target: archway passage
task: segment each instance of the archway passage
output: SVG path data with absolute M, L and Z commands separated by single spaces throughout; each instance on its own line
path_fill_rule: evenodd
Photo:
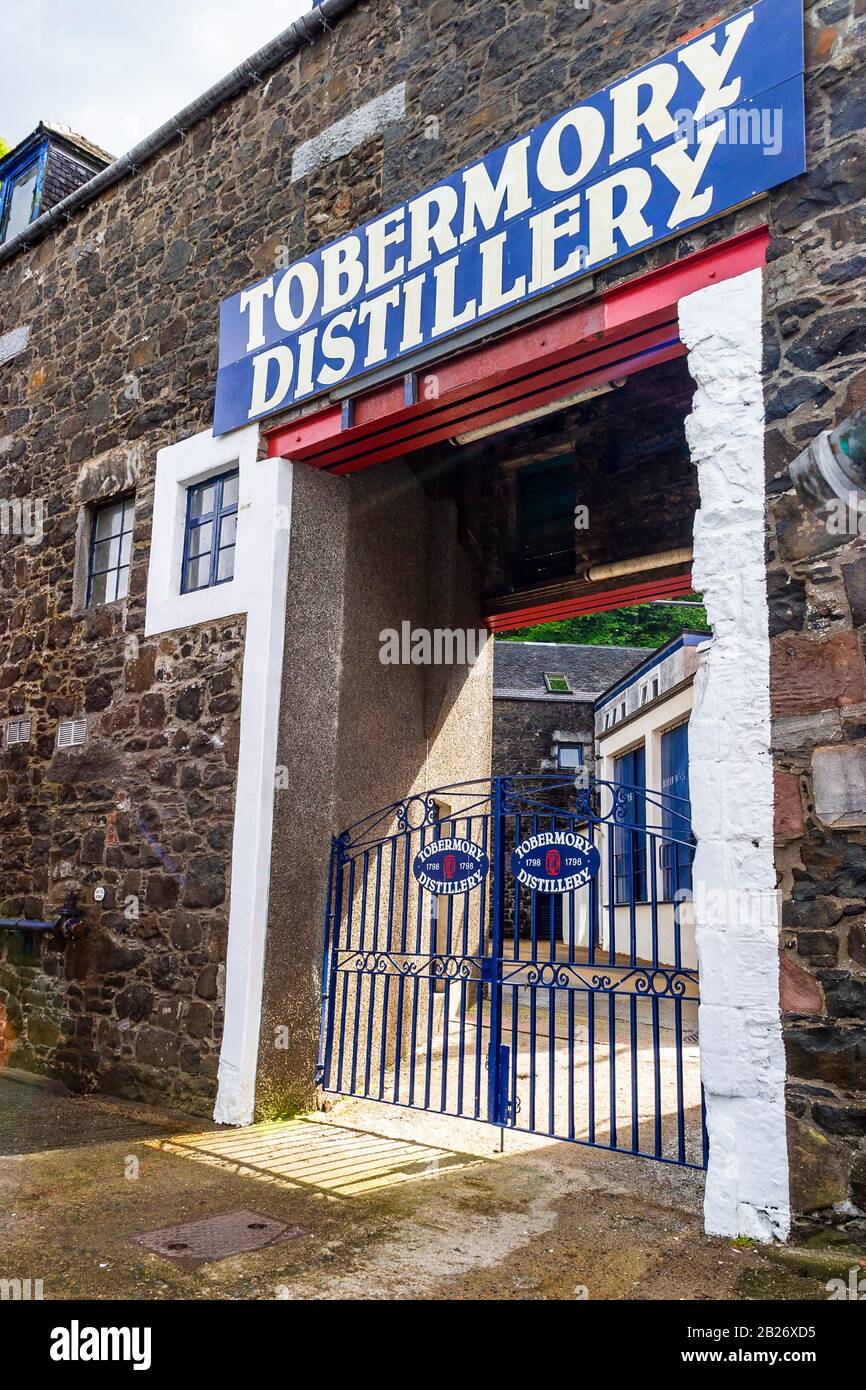
M 693 921 L 681 898 L 693 852 L 689 807 L 644 778 L 543 776 L 529 756 L 517 774 L 480 779 L 460 761 L 468 745 L 464 733 L 447 755 L 448 785 L 418 775 L 382 811 L 362 814 L 378 802 L 356 782 L 346 799 L 354 825 L 334 839 L 329 879 L 318 1082 L 325 1092 L 648 1157 L 703 1169 L 707 1156 L 698 1039 L 698 980 Z M 442 626 L 457 627 L 459 604 L 495 634 L 549 621 L 683 595 L 691 590 L 691 547 L 699 490 L 684 428 L 694 392 L 672 307 L 665 345 L 635 357 L 635 367 L 540 408 L 427 442 L 398 460 L 337 471 L 316 465 L 314 483 L 338 489 L 363 518 L 357 560 L 365 564 L 374 526 L 406 531 L 417 494 L 431 509 L 434 536 L 446 518 L 464 562 L 462 583 L 454 586 L 430 572 Z M 579 887 L 521 882 L 511 858 L 519 844 L 549 834 L 587 841 L 598 862 Z M 392 767 L 404 734 L 382 731 L 400 705 L 399 688 L 424 628 L 414 620 L 395 666 L 358 686 L 354 696 L 376 706 L 380 744 L 377 760 Z M 411 669 L 425 674 L 427 758 L 449 720 L 445 671 L 428 670 L 421 641 Z M 457 882 L 480 860 L 484 870 L 465 892 L 438 891 L 418 878 L 418 859 L 433 848 L 454 859 Z M 399 632 L 409 608 L 410 580 L 406 570 L 385 607 L 389 629 Z M 540 856 L 545 873 L 571 846 L 555 838 Z M 380 511 L 364 505 L 376 474 L 384 492 Z M 357 646 L 361 623 L 354 622 L 350 640 Z M 484 737 L 479 723 L 471 756 Z
M 367 653 L 363 682 L 354 681 L 344 702 L 351 755 L 337 767 L 340 814 L 331 825 L 355 823 L 369 805 L 398 805 L 424 788 L 485 776 L 483 695 L 492 662 L 480 661 L 469 676 L 409 664 L 384 668 L 369 656 L 371 626 L 417 630 L 416 611 L 436 627 L 478 622 L 497 633 L 579 613 L 604 612 L 641 598 L 668 599 L 694 586 L 703 593 L 714 636 L 697 669 L 688 737 L 695 839 L 695 928 L 698 951 L 708 965 L 701 983 L 701 1050 L 710 1145 L 706 1205 L 708 1230 L 783 1236 L 788 1222 L 777 954 L 771 912 L 773 875 L 766 600 L 763 541 L 763 420 L 760 378 L 760 269 L 768 237 L 761 229 L 608 292 L 572 315 L 596 313 L 579 327 L 581 351 L 605 347 L 611 332 L 675 309 L 675 341 L 659 342 L 624 372 L 610 361 L 594 382 L 584 375 L 576 392 L 558 389 L 526 410 L 526 397 L 500 403 L 490 421 L 482 411 L 447 420 L 436 413 L 476 387 L 487 392 L 491 363 L 525 384 L 556 319 L 551 318 L 309 416 L 274 429 L 269 453 L 305 460 L 305 485 L 354 512 L 353 582 L 343 586 L 347 651 Z M 728 910 L 745 883 L 768 903 L 758 946 Z M 723 755 L 717 738 L 721 709 L 739 745 L 755 751 L 748 760 Z M 746 980 L 733 989 L 732 964 L 758 959 L 758 988 Z M 368 709 L 379 739 L 363 734 Z M 414 519 L 427 507 L 426 539 Z M 435 388 L 429 400 L 418 392 L 430 380 Z M 376 607 L 354 577 L 360 570 Z M 753 1135 L 774 1160 L 764 1164 Z M 436 428 L 414 429 L 427 414 Z M 761 1047 L 743 1046 L 754 1034 Z
M 688 896 L 693 850 L 686 798 L 629 784 L 560 775 L 529 775 L 439 788 L 375 812 L 333 841 L 324 973 L 319 1083 L 326 1092 L 497 1125 L 504 1129 L 616 1150 L 689 1167 L 706 1167 L 707 1153 L 697 1036 L 698 974 Z

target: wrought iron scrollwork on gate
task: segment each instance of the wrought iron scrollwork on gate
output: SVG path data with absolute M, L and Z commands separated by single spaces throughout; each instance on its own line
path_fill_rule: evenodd
M 691 1166 L 705 1166 L 707 1147 L 696 1037 L 699 986 L 689 899 L 694 844 L 687 801 L 626 784 L 558 773 L 467 782 L 417 793 L 372 813 L 333 839 L 323 981 L 320 1083 L 328 1091 L 476 1120 Z M 577 859 L 593 867 L 551 892 L 512 870 L 513 851 L 549 844 L 581 846 Z M 469 871 L 460 892 L 460 845 Z

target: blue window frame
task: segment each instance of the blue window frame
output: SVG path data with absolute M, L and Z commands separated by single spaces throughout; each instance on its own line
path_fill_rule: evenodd
M 668 837 L 662 846 L 661 857 L 663 898 L 667 901 L 675 901 L 679 893 L 692 890 L 692 864 L 695 851 L 691 825 L 688 756 L 688 721 L 663 733 L 661 740 L 661 769 L 662 821 L 664 833 Z
M 647 880 L 647 849 L 645 829 L 645 774 L 646 760 L 645 747 L 641 746 L 616 759 L 614 763 L 614 779 L 628 788 L 626 808 L 623 823 L 614 828 L 614 897 L 617 906 L 648 901 Z
M 188 488 L 181 586 L 182 594 L 232 581 L 234 573 L 239 487 L 239 473 L 236 469 L 192 486 Z
M 127 595 L 134 519 L 134 496 L 131 495 L 93 509 L 91 524 L 87 584 L 87 607 L 95 606 L 121 599 Z
M 20 234 L 39 213 L 48 149 L 46 142 L 35 148 L 29 148 L 18 158 L 4 167 L 0 179 L 0 245 Z

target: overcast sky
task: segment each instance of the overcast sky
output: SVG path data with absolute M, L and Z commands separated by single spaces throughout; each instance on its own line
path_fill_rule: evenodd
M 3 80 L 0 84 L 0 135 L 11 148 L 43 119 L 65 124 L 119 156 L 313 6 L 310 0 L 26 0 L 16 5 L 7 0 L 2 21 Z

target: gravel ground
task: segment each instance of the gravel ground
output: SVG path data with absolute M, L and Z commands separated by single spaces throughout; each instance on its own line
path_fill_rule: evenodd
M 704 1236 L 701 1229 L 702 1174 L 602 1151 L 508 1135 L 501 1155 L 497 1130 L 358 1102 L 342 1103 L 327 1113 L 235 1132 L 156 1109 L 99 1098 L 72 1098 L 0 1079 L 0 1278 L 42 1278 L 45 1298 L 200 1299 L 822 1299 L 827 1278 L 852 1264 L 850 1251 L 775 1251 Z M 144 1250 L 132 1238 L 147 1231 L 244 1209 L 283 1223 L 300 1232 L 284 1242 L 189 1269 Z

